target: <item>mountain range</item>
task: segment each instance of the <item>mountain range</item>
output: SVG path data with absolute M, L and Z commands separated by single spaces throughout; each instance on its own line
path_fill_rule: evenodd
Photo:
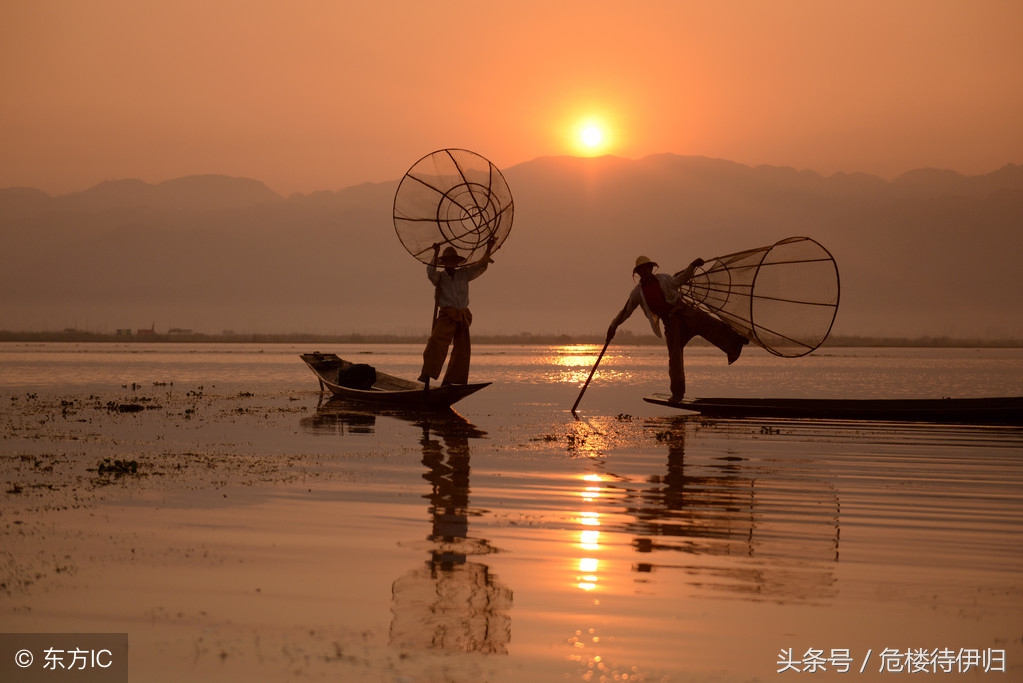
M 1023 338 L 1023 289 L 1017 275 L 1023 247 L 1023 166 L 1011 164 L 986 175 L 966 176 L 947 170 L 920 169 L 889 180 L 861 173 L 822 174 L 772 166 L 752 167 L 720 159 L 662 154 L 635 160 L 613 157 L 544 157 L 502 170 L 515 200 L 514 225 L 488 272 L 472 284 L 471 301 L 477 334 L 602 334 L 633 286 L 631 269 L 637 255 L 645 254 L 673 272 L 697 257 L 708 258 L 768 244 L 793 235 L 811 236 L 834 254 L 841 276 L 841 304 L 833 331 L 840 335 Z M 434 300 L 424 267 L 404 250 L 393 229 L 392 204 L 399 180 L 283 197 L 257 180 L 205 175 L 152 184 L 137 180 L 110 180 L 83 192 L 54 196 L 29 188 L 0 188 L 0 329 L 10 330 L 187 328 L 195 331 L 426 334 Z M 637 314 L 626 326 L 641 334 L 650 330 Z

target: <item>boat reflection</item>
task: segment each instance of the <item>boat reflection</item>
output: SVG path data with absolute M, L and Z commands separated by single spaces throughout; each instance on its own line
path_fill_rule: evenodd
M 665 474 L 652 476 L 641 486 L 625 485 L 624 507 L 631 520 L 627 529 L 633 536 L 633 548 L 644 559 L 633 566 L 635 572 L 646 573 L 674 570 L 691 585 L 748 598 L 792 602 L 812 602 L 836 595 L 834 565 L 839 556 L 839 500 L 835 489 L 806 487 L 802 482 L 798 465 L 790 464 L 790 471 L 762 476 L 759 468 L 736 456 L 723 456 L 686 463 L 686 431 L 693 429 L 691 421 L 679 417 L 657 436 L 668 448 Z
M 301 427 L 308 433 L 323 435 L 328 434 L 343 435 L 347 433 L 356 434 L 374 434 L 378 413 L 361 410 L 345 401 L 333 400 L 319 403 L 315 413 L 300 420 Z
M 419 426 L 426 426 L 444 424 L 462 424 L 470 438 L 480 438 L 486 435 L 474 427 L 452 408 L 423 410 L 411 408 L 376 406 L 335 397 L 325 398 L 321 395 L 314 414 L 300 419 L 300 425 L 308 433 L 322 435 L 371 434 L 375 433 L 378 418 L 392 418 Z
M 393 646 L 406 649 L 506 654 L 511 637 L 510 611 L 513 597 L 512 590 L 501 584 L 480 559 L 493 551 L 488 540 L 470 536 L 469 519 L 478 514 L 470 505 L 470 440 L 485 437 L 484 433 L 453 412 L 420 416 L 415 423 L 421 427 L 422 462 L 426 469 L 422 476 L 429 484 L 429 491 L 424 496 L 431 521 L 431 530 L 424 548 L 429 559 L 393 582 L 390 641 Z

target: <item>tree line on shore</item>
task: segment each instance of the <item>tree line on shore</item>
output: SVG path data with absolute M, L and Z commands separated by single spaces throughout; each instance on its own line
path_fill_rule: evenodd
M 0 331 L 0 342 L 42 343 L 59 342 L 82 343 L 228 343 L 353 344 L 425 344 L 428 334 L 384 334 L 362 333 L 332 334 L 294 333 L 231 333 L 211 334 L 191 331 L 166 333 L 149 332 L 145 335 L 98 332 L 72 329 L 57 331 Z M 974 339 L 943 336 L 924 336 L 911 338 L 864 336 L 832 335 L 822 347 L 930 348 L 1023 348 L 1023 339 Z M 473 344 L 510 345 L 601 345 L 605 340 L 602 335 L 537 334 L 522 332 L 517 334 L 480 334 L 473 337 Z M 615 345 L 663 345 L 663 340 L 652 335 L 638 335 L 626 330 L 615 336 Z M 697 337 L 692 343 L 697 346 L 707 343 Z

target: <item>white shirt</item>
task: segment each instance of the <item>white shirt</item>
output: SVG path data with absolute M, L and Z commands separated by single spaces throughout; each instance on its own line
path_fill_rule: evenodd
M 459 309 L 465 309 L 469 307 L 469 282 L 485 272 L 489 263 L 489 259 L 485 259 L 471 266 L 454 269 L 453 274 L 449 274 L 446 268 L 439 268 L 431 264 L 427 266 L 427 275 L 437 288 L 437 306 Z

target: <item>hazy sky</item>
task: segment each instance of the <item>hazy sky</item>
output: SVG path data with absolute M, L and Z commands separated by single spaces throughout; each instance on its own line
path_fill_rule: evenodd
M 600 2 L 509 0 L 505 2 L 289 0 L 0 0 L 0 186 L 34 186 L 55 194 L 83 190 L 107 179 L 138 178 L 154 183 L 198 172 L 257 178 L 284 195 L 397 179 L 418 159 L 441 147 L 465 147 L 481 153 L 503 168 L 541 156 L 586 153 L 579 139 L 583 124 L 593 120 L 603 135 L 589 151 L 635 158 L 662 152 L 719 157 L 747 164 L 783 165 L 823 172 L 864 171 L 888 177 L 925 165 L 981 174 L 1023 159 L 1023 3 L 1016 0 L 738 0 Z

